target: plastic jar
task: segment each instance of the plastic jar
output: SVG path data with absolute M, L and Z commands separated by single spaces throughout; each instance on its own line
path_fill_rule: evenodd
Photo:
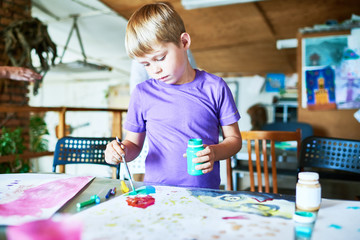
M 300 172 L 298 175 L 298 181 L 296 185 L 296 208 L 303 211 L 315 211 L 319 210 L 321 203 L 321 187 L 319 181 L 319 174 L 315 172 Z
M 310 212 L 296 211 L 294 214 L 293 218 L 295 226 L 295 239 L 300 240 L 305 239 L 303 240 L 307 240 L 311 239 L 312 231 L 313 231 L 314 223 L 316 219 L 316 215 L 315 214 Z
M 189 175 L 197 176 L 203 174 L 202 170 L 196 170 L 195 167 L 196 165 L 200 165 L 200 163 L 193 163 L 192 160 L 197 157 L 196 154 L 199 151 L 204 149 L 202 139 L 189 139 L 188 143 L 188 147 L 186 151 L 187 155 L 187 170 Z

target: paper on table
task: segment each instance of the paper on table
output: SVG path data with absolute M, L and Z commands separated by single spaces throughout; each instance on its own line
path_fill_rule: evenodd
M 294 202 L 281 199 L 273 199 L 266 194 L 226 192 L 211 190 L 191 190 L 183 188 L 160 186 L 155 186 L 155 193 L 149 195 L 156 200 L 153 205 L 149 205 L 146 209 L 129 206 L 126 200 L 135 197 L 123 195 L 81 212 L 73 216 L 82 219 L 84 228 L 83 240 L 92 239 L 118 239 L 120 235 L 122 239 L 231 239 L 294 239 L 294 227 L 292 217 L 295 207 Z
M 352 201 L 336 200 L 322 199 L 321 207 L 318 213 L 317 219 L 314 228 L 313 232 L 312 239 L 321 240 L 329 240 L 327 239 L 336 240 L 360 240 L 360 201 Z
M 91 176 L 74 176 L 63 174 L 0 174 L 0 225 L 16 225 L 30 221 L 49 218 L 67 202 L 72 198 L 85 186 L 94 178 Z

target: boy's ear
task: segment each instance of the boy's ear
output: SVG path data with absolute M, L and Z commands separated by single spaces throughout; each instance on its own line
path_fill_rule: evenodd
M 186 50 L 190 48 L 191 40 L 190 35 L 188 33 L 184 32 L 183 34 L 182 32 L 180 39 L 181 37 L 181 41 L 182 47 L 186 49 Z

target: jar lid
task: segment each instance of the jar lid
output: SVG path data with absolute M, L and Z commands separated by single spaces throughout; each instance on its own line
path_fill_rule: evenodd
M 319 174 L 316 172 L 301 172 L 298 174 L 298 178 L 302 180 L 306 180 L 311 181 L 319 180 Z
M 313 223 L 315 221 L 316 217 L 314 213 L 302 211 L 296 211 L 293 216 L 293 220 L 296 222 L 303 223 Z
M 188 144 L 188 146 L 195 147 L 201 147 L 203 144 L 202 139 L 189 139 Z

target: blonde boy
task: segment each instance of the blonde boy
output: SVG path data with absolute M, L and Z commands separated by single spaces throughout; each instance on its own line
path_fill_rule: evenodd
M 125 125 L 127 132 L 122 148 L 114 141 L 108 144 L 105 154 L 105 158 L 108 163 L 117 164 L 121 162 L 121 154 L 125 154 L 126 161 L 132 161 L 141 151 L 146 135 L 149 142 L 149 151 L 145 163 L 145 182 L 188 187 L 197 187 L 218 189 L 220 184 L 220 169 L 219 160 L 225 159 L 233 155 L 240 150 L 242 141 L 241 136 L 237 122 L 240 118 L 230 90 L 223 79 L 209 73 L 192 68 L 188 60 L 187 51 L 190 46 L 191 40 L 190 36 L 185 30 L 184 24 L 181 18 L 169 3 L 162 2 L 146 5 L 136 11 L 129 20 L 126 32 L 126 47 L 128 55 L 144 65 L 150 77 L 147 81 L 138 84 L 132 94 Z M 187 147 L 187 141 L 192 138 L 201 138 L 205 144 L 205 149 L 199 152 L 194 162 L 202 163 L 196 167 L 205 174 L 198 176 L 192 176 L 187 173 L 187 163 L 183 155 Z M 224 138 L 219 144 L 220 127 Z

